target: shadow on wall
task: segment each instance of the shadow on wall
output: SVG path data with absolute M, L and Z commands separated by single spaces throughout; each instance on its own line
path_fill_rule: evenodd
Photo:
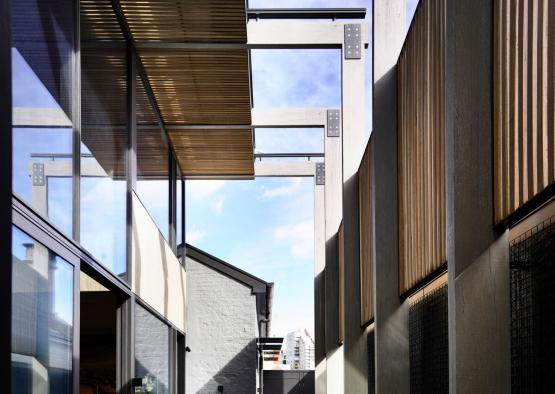
M 235 394 L 256 393 L 256 380 L 257 358 L 256 339 L 254 339 L 238 353 L 199 390 L 195 392 L 198 394 L 214 394 L 218 393 L 218 386 L 223 386 L 223 394 Z M 245 385 L 249 385 L 250 381 L 250 387 L 245 387 Z M 202 351 L 201 348 L 196 351 Z
M 326 317 L 325 308 L 325 273 L 326 267 L 322 271 L 316 275 L 314 287 L 315 297 L 314 303 L 315 311 L 315 339 L 316 343 L 315 350 L 315 361 L 317 365 L 325 359 L 325 315 Z
M 338 236 L 336 232 L 330 239 L 326 241 L 326 264 L 324 280 L 325 286 L 325 331 L 326 353 L 330 353 L 339 347 L 339 309 L 338 254 Z
M 273 370 L 264 371 L 264 394 L 315 394 L 315 372 L 312 370 L 287 370 L 285 371 Z

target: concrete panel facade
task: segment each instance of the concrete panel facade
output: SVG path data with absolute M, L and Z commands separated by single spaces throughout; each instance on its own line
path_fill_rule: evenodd
M 410 384 L 408 314 L 409 310 L 407 302 L 402 302 L 399 296 L 398 244 L 397 165 L 397 96 L 396 63 L 404 38 L 406 1 L 402 0 L 379 0 L 373 2 L 373 30 L 374 88 L 373 92 L 374 174 L 373 196 L 375 217 L 374 230 L 375 326 L 375 385 L 377 393 L 409 393 Z
M 451 393 L 474 393 L 478 392 L 499 393 L 510 392 L 510 306 L 508 244 L 506 235 L 496 233 L 493 228 L 492 119 L 492 93 L 493 47 L 493 0 L 472 0 L 468 1 L 446 0 L 447 31 L 446 68 L 446 85 L 447 200 L 449 293 L 449 375 Z

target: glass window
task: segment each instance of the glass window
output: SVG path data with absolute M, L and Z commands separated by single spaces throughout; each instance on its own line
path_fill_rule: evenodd
M 183 236 L 183 195 L 184 181 L 182 180 L 182 176 L 178 165 L 176 185 L 176 245 L 178 246 L 184 243 Z
M 135 192 L 163 235 L 165 239 L 169 241 L 169 190 L 170 186 L 169 179 L 169 149 L 163 137 L 163 131 L 159 128 L 152 108 L 149 102 L 142 82 L 138 78 L 137 85 L 137 180 Z
M 12 374 L 12 393 L 24 394 L 29 393 L 54 393 L 59 394 L 72 393 L 73 379 L 72 369 L 73 347 L 73 266 L 15 227 L 12 233 L 12 352 L 11 356 Z
M 126 64 L 126 50 L 123 36 L 119 33 L 117 20 L 112 13 L 101 13 L 102 17 L 90 9 L 91 4 L 84 4 L 81 8 L 81 144 L 80 212 L 81 216 L 80 242 L 88 250 L 102 263 L 116 274 L 123 276 L 126 270 L 126 192 L 127 188 L 126 167 L 127 131 Z M 104 1 L 105 5 L 111 9 L 110 1 Z
M 141 306 L 137 304 L 135 306 L 135 376 L 143 379 L 143 385 L 136 393 L 147 394 L 165 394 L 169 393 L 169 327 Z
M 13 191 L 37 212 L 51 221 L 68 235 L 72 234 L 72 120 L 73 42 L 74 30 L 73 0 L 11 0 L 12 20 L 12 51 L 13 145 Z M 55 176 L 58 181 L 50 181 Z

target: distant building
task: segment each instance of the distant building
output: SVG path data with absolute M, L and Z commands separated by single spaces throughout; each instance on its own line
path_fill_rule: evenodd
M 282 349 L 281 356 L 282 369 L 301 370 L 311 370 L 315 368 L 315 349 L 314 340 L 305 328 L 304 330 L 297 330 L 286 335 Z

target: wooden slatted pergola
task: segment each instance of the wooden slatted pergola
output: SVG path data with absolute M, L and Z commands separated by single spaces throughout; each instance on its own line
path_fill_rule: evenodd
M 118 4 L 129 30 L 148 83 L 184 177 L 205 178 L 252 178 L 254 174 L 253 141 L 251 122 L 251 104 L 249 58 L 247 46 L 246 11 L 244 0 L 148 0 L 144 1 L 120 0 Z M 120 41 L 122 36 L 113 12 L 113 2 L 109 0 L 81 0 L 82 39 L 85 43 L 103 41 Z M 137 89 L 137 121 L 144 127 L 156 121 L 148 113 L 148 98 Z M 110 46 L 101 51 L 95 50 L 95 56 L 101 56 L 100 67 L 121 67 L 121 63 L 110 57 Z M 93 70 L 90 74 L 102 79 L 97 86 L 103 86 L 117 79 L 118 72 Z M 96 140 L 95 131 L 88 129 L 87 144 L 92 151 L 97 146 L 107 149 L 108 144 Z M 119 116 L 125 110 L 125 100 L 114 102 L 113 110 L 118 124 L 126 121 Z M 88 119 L 85 111 L 82 122 L 95 124 L 94 115 Z M 125 98 L 125 87 L 117 87 L 113 92 L 119 91 Z M 160 149 L 152 146 L 154 153 Z M 155 166 L 148 166 L 156 173 Z M 149 144 L 158 141 L 151 138 Z M 98 152 L 94 152 L 95 156 L 103 156 Z M 86 55 L 87 44 L 82 52 Z

